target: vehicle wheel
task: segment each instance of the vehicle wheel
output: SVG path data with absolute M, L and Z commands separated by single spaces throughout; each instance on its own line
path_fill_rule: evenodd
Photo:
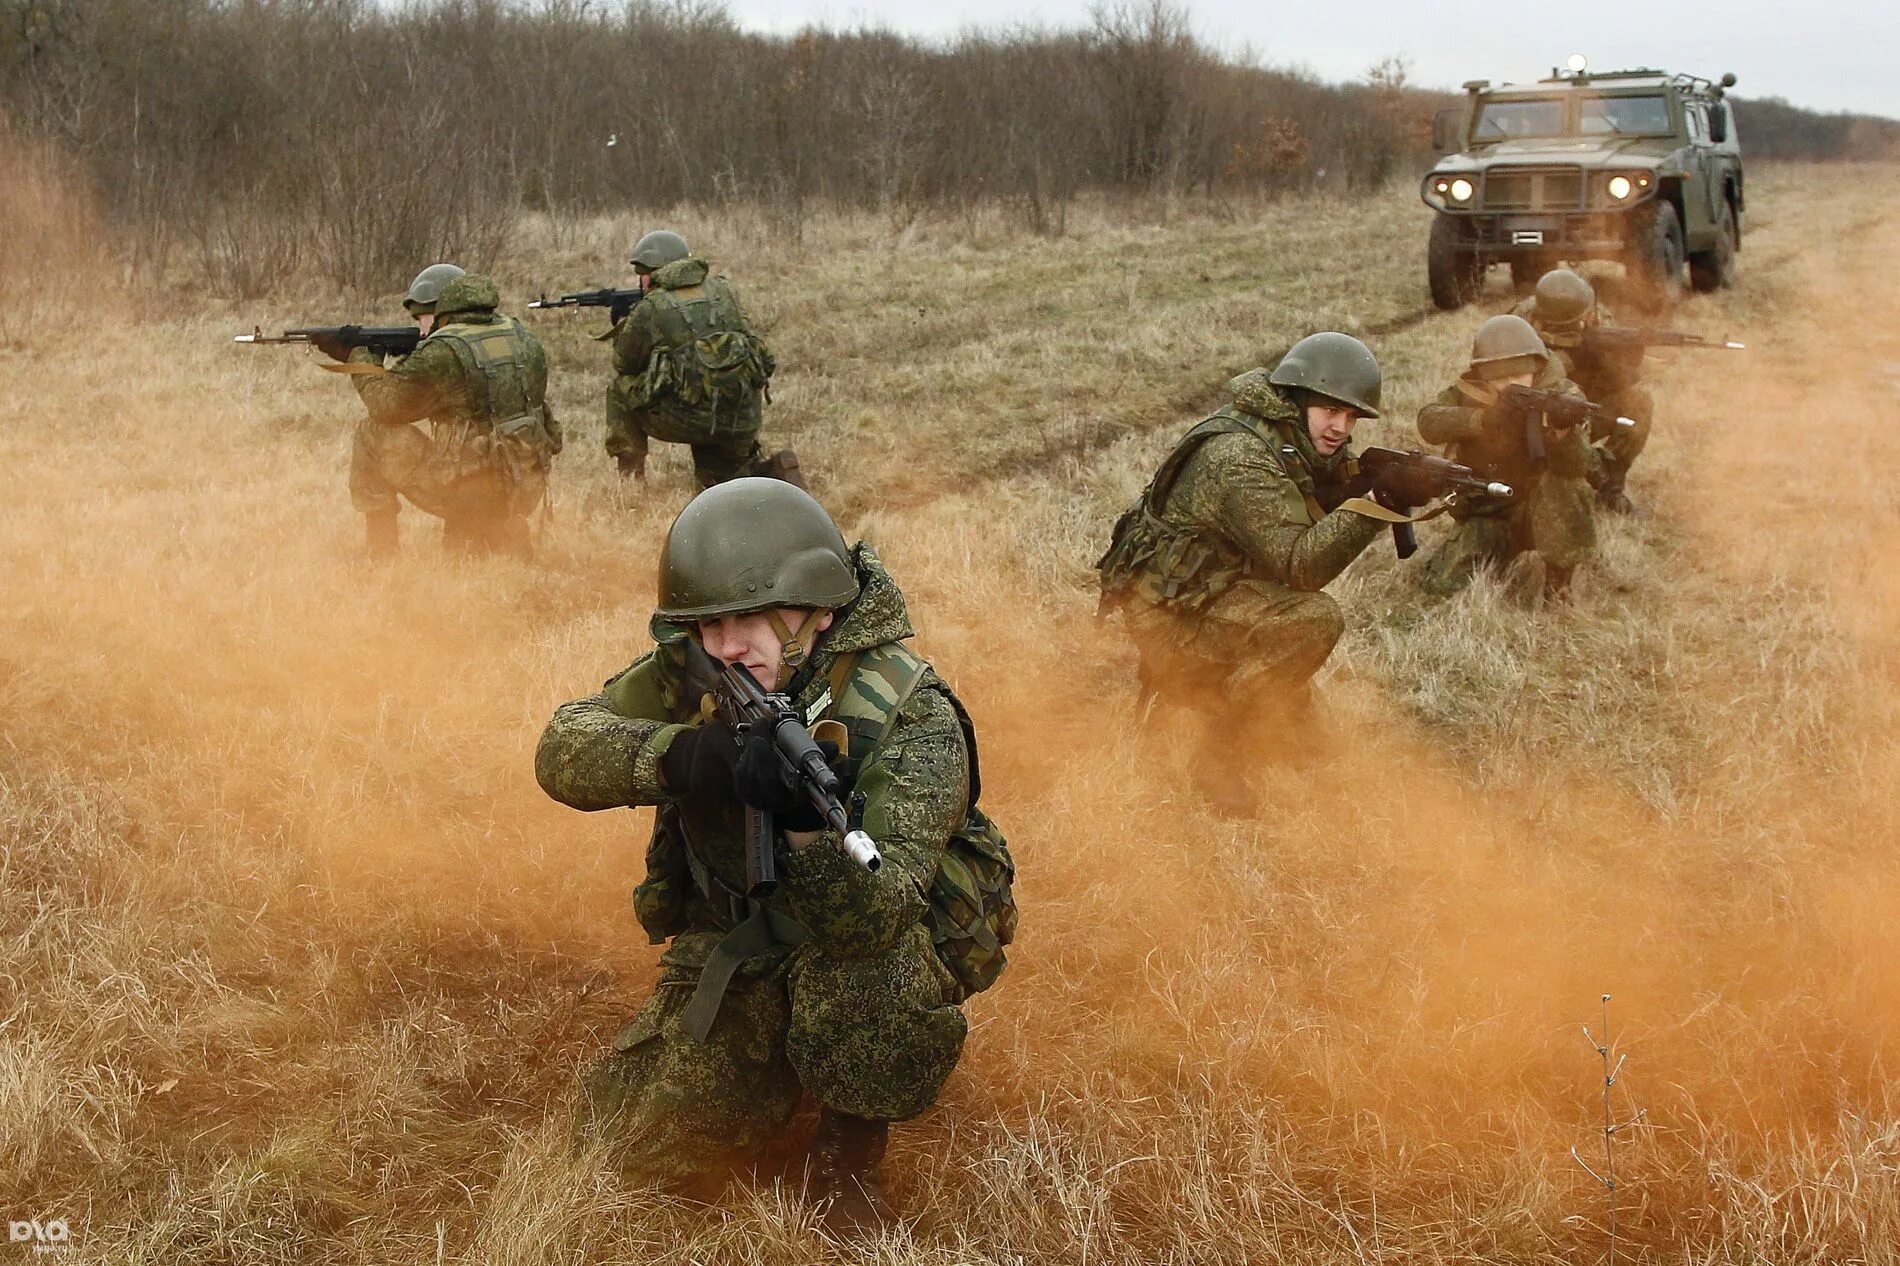
M 1640 301 L 1652 308 L 1667 308 L 1680 298 L 1683 284 L 1682 277 L 1685 259 L 1684 237 L 1680 219 L 1673 205 L 1659 198 L 1634 212 L 1627 243 L 1626 268 L 1632 290 Z
M 1432 298 L 1438 308 L 1449 311 L 1458 309 L 1475 298 L 1483 284 L 1484 266 L 1480 256 L 1461 248 L 1465 238 L 1463 225 L 1457 217 L 1441 214 L 1434 219 L 1428 244 L 1428 276 Z
M 1704 293 L 1733 287 L 1736 280 L 1738 239 L 1737 226 L 1733 205 L 1725 200 L 1716 245 L 1708 251 L 1691 254 L 1689 262 L 1691 284 L 1696 291 Z

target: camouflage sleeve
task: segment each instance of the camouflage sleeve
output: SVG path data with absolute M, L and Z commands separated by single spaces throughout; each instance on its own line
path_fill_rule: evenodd
M 939 690 L 924 687 L 914 691 L 901 708 L 891 733 L 863 764 L 854 790 L 863 795 L 863 828 L 877 843 L 884 861 L 874 874 L 850 859 L 835 832 L 829 831 L 807 848 L 787 851 L 782 874 L 784 891 L 794 917 L 827 952 L 844 958 L 884 953 L 927 914 L 928 892 L 953 832 L 961 825 L 968 806 L 968 759 L 962 732 L 951 704 Z
M 1546 447 L 1549 472 L 1560 477 L 1583 478 L 1593 474 L 1599 464 L 1598 454 L 1589 441 L 1589 427 L 1579 426 L 1563 432 L 1547 433 Z M 1569 379 L 1550 375 L 1536 383 L 1541 388 L 1560 391 L 1582 400 L 1585 394 Z
M 637 376 L 645 373 L 653 352 L 658 345 L 658 333 L 647 305 L 643 301 L 614 328 L 612 340 L 613 364 L 616 375 Z
M 1220 488 L 1212 513 L 1219 532 L 1242 551 L 1259 572 L 1296 590 L 1316 591 L 1331 581 L 1377 536 L 1383 524 L 1349 511 L 1334 511 L 1315 522 L 1302 493 L 1268 449 L 1247 437 L 1221 436 L 1206 442 L 1191 461 L 1202 468 L 1188 472 L 1198 484 Z
M 445 342 L 423 341 L 414 353 L 395 362 L 381 375 L 359 374 L 352 379 L 373 421 L 387 425 L 400 425 L 424 419 L 451 406 L 462 387 L 463 369 L 453 349 Z M 354 352 L 351 361 L 359 360 Z
M 1462 402 L 1464 398 L 1456 387 L 1451 387 L 1421 408 L 1416 421 L 1420 435 L 1426 443 L 1444 446 L 1474 439 L 1481 435 L 1483 428 L 1483 411 Z
M 555 800 L 584 811 L 655 804 L 672 798 L 661 782 L 658 761 L 684 726 L 671 722 L 663 702 L 662 670 L 657 656 L 647 655 L 598 694 L 559 706 L 543 734 L 536 751 L 536 777 L 544 791 Z

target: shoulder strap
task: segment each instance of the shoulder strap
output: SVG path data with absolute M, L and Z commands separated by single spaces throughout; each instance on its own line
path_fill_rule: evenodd
M 825 716 L 842 724 L 849 737 L 850 749 L 844 755 L 846 782 L 855 782 L 861 763 L 888 737 L 901 707 L 923 680 L 930 666 L 901 643 L 892 643 L 841 656 L 831 669 L 832 703 Z M 966 709 L 946 683 L 939 687 L 952 706 L 964 736 L 969 766 L 970 805 L 975 806 L 980 792 L 980 769 L 975 729 Z
M 1259 420 L 1228 410 L 1222 410 L 1198 423 L 1186 433 L 1155 474 L 1144 497 L 1151 513 L 1160 513 L 1182 470 L 1201 445 L 1215 436 L 1229 434 L 1250 434 L 1278 452 L 1278 445 Z

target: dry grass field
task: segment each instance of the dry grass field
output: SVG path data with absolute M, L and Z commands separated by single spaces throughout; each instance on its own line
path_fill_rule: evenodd
M 1109 521 L 1226 379 L 1317 327 L 1362 332 L 1386 365 L 1390 418 L 1361 434 L 1402 441 L 1485 313 L 1424 310 L 1424 211 L 1403 187 L 1371 202 L 1085 208 L 1055 241 L 974 217 L 908 226 L 816 219 L 791 249 L 754 224 L 685 213 L 675 222 L 739 284 L 780 354 L 770 434 L 795 444 L 847 534 L 873 540 L 911 596 L 923 647 L 957 683 L 985 737 L 986 800 L 1017 850 L 1024 929 L 1001 984 L 972 1003 L 969 1047 L 938 1108 L 894 1134 L 893 1182 L 915 1224 L 872 1247 L 827 1242 L 778 1162 L 707 1207 L 632 1185 L 567 1143 L 573 1079 L 645 993 L 655 960 L 626 907 L 645 841 L 644 814 L 576 815 L 538 792 L 530 755 L 546 716 L 639 653 L 662 531 L 691 489 L 683 453 L 662 451 L 644 493 L 626 493 L 597 444 L 605 364 L 588 315 L 540 313 L 571 438 L 536 565 L 445 561 L 420 515 L 405 515 L 405 558 L 369 568 L 343 486 L 354 393 L 300 350 L 234 348 L 240 329 L 372 316 L 317 290 L 241 307 L 188 294 L 48 289 L 81 259 L 12 256 L 0 345 L 0 918 L 0 1217 L 69 1220 L 73 1260 L 118 1263 L 675 1263 L 1596 1262 L 1606 1253 L 1604 1192 L 1570 1155 L 1600 1156 L 1599 995 L 1626 1064 L 1615 1107 L 1648 1115 L 1618 1146 L 1621 1257 L 1694 1264 L 1900 1262 L 1900 919 L 1900 493 L 1900 168 L 1759 171 L 1738 290 L 1685 303 L 1679 325 L 1748 341 L 1748 353 L 1659 356 L 1663 417 L 1630 491 L 1651 513 L 1611 524 L 1572 605 L 1525 613 L 1487 582 L 1452 603 L 1425 603 L 1382 543 L 1337 585 L 1352 629 L 1325 677 L 1326 732 L 1235 736 L 1262 811 L 1232 823 L 1194 802 L 1181 737 L 1136 715 L 1130 649 L 1096 618 L 1089 570 Z M 538 290 L 607 283 L 639 223 L 524 224 L 499 274 L 514 309 Z M 40 191 L 42 237 L 91 239 L 80 203 Z

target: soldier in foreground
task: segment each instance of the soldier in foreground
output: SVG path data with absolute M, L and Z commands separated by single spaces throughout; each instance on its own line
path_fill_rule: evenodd
M 1599 460 L 1593 480 L 1600 505 L 1614 512 L 1629 514 L 1633 508 L 1624 488 L 1629 470 L 1647 443 L 1656 409 L 1653 394 L 1640 379 L 1644 353 L 1642 346 L 1604 347 L 1591 342 L 1591 332 L 1616 324 L 1608 311 L 1598 303 L 1595 290 L 1584 277 L 1567 268 L 1556 268 L 1541 276 L 1532 295 L 1513 311 L 1532 324 L 1562 372 L 1589 399 L 1603 408 L 1611 419 L 1592 426 L 1589 439 L 1599 446 Z M 1628 418 L 1633 426 L 1614 425 L 1614 417 Z
M 1322 590 L 1392 522 L 1431 498 L 1402 465 L 1387 468 L 1369 486 L 1359 487 L 1347 441 L 1360 417 L 1377 417 L 1383 376 L 1369 347 L 1344 333 L 1318 333 L 1299 341 L 1272 370 L 1254 369 L 1232 380 L 1233 402 L 1187 432 L 1134 505 L 1117 522 L 1109 549 L 1098 562 L 1104 603 L 1119 607 L 1139 652 L 1143 685 L 1155 697 L 1187 693 L 1201 701 L 1205 744 L 1196 768 L 1202 791 L 1224 812 L 1246 812 L 1251 806 L 1245 789 L 1224 771 L 1237 727 L 1261 717 L 1299 724 L 1309 701 L 1310 680 L 1327 659 L 1346 627 L 1339 604 Z M 1372 491 L 1379 505 L 1352 494 Z
M 561 431 L 545 400 L 547 364 L 541 344 L 517 320 L 497 314 L 498 294 L 492 281 L 448 263 L 422 270 L 403 301 L 423 336 L 413 352 L 384 369 L 381 356 L 369 348 L 319 344 L 329 355 L 361 370 L 352 377 L 368 413 L 353 435 L 349 486 L 354 506 L 365 516 L 367 545 L 371 557 L 389 557 L 398 550 L 398 520 L 402 499 L 444 521 L 444 545 L 451 550 L 531 555 L 528 517 L 544 497 L 551 458 L 562 446 Z M 428 434 L 413 423 L 428 421 Z
M 795 455 L 788 448 L 765 458 L 758 442 L 764 396 L 776 363 L 765 343 L 750 329 L 734 289 L 724 277 L 711 276 L 708 262 L 690 255 L 686 241 L 676 233 L 659 229 L 641 237 L 630 258 L 645 294 L 612 332 L 615 376 L 606 399 L 606 446 L 622 476 L 643 479 L 651 439 L 690 445 L 698 489 L 746 475 L 770 475 L 803 486 Z
M 1513 487 L 1518 495 L 1506 502 L 1477 502 L 1453 507 L 1457 528 L 1427 563 L 1421 575 L 1422 588 L 1439 597 L 1463 590 L 1481 567 L 1502 567 L 1532 550 L 1537 556 L 1523 588 L 1530 599 L 1567 595 L 1573 571 L 1595 552 L 1595 534 L 1589 478 L 1598 459 L 1587 438 L 1595 417 L 1581 422 L 1577 414 L 1596 412 L 1562 373 L 1530 323 L 1513 314 L 1489 318 L 1477 331 L 1466 373 L 1418 413 L 1418 430 L 1426 442 L 1448 446 L 1452 458 Z
M 776 479 L 743 478 L 700 493 L 671 526 L 660 561 L 659 604 L 649 629 L 657 645 L 596 694 L 559 707 L 538 745 L 536 775 L 549 796 L 582 810 L 658 806 L 635 911 L 653 943 L 667 942 L 658 987 L 583 1080 L 589 1126 L 613 1143 L 623 1168 L 637 1177 L 681 1181 L 708 1174 L 775 1138 L 808 1092 L 820 1108 L 811 1179 L 828 1225 L 843 1231 L 879 1226 L 891 1216 L 880 1173 L 890 1125 L 928 1109 L 958 1059 L 966 1030 L 960 1002 L 996 979 L 1015 924 L 1008 848 L 980 809 L 974 729 L 949 687 L 904 644 L 912 634 L 901 593 L 867 544 L 848 548 L 828 515 L 808 494 Z M 767 725 L 735 725 L 710 703 L 708 670 L 733 676 L 737 664 L 828 746 L 849 832 L 817 813 Z M 847 846 L 860 830 L 882 855 L 874 870 Z

